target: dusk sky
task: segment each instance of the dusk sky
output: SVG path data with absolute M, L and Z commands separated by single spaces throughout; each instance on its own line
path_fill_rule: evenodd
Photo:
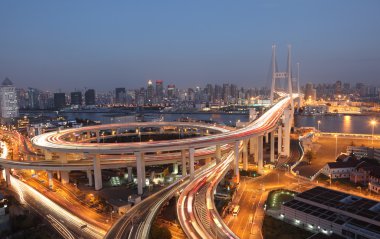
M 213 84 L 232 83 L 246 87 L 259 87 L 269 85 L 268 78 L 271 55 L 271 45 L 275 43 L 278 47 L 278 61 L 281 70 L 285 67 L 287 44 L 292 44 L 294 62 L 300 62 L 302 84 L 309 82 L 334 82 L 338 80 L 351 83 L 360 82 L 380 86 L 380 0 L 332 0 L 224 1 L 182 1 L 178 0 L 146 1 L 54 1 L 50 0 L 30 1 L 1 0 L 0 5 L 0 80 L 9 77 L 17 87 L 33 87 L 52 91 L 94 88 L 99 91 L 108 91 L 117 87 L 136 88 L 146 85 L 147 80 L 163 79 L 165 84 L 175 84 L 178 88 L 202 86 L 209 82 Z

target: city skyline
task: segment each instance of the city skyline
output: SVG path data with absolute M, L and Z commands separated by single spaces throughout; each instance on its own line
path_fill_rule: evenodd
M 112 5 L 92 1 L 77 3 L 72 2 L 60 3 L 42 2 L 38 4 L 26 2 L 23 4 L 11 2 L 1 3 L 0 14 L 2 34 L 0 41 L 0 79 L 8 77 L 14 82 L 16 87 L 33 87 L 52 91 L 90 88 L 111 90 L 116 87 L 137 88 L 150 80 L 161 79 L 180 88 L 203 86 L 205 81 L 215 85 L 222 82 L 235 83 L 246 88 L 270 86 L 269 70 L 271 56 L 270 52 L 272 44 L 277 44 L 279 63 L 286 59 L 286 44 L 293 44 L 293 62 L 301 62 L 301 83 L 332 83 L 338 80 L 351 83 L 362 82 L 371 85 L 377 85 L 379 72 L 379 49 L 376 44 L 380 39 L 380 32 L 377 24 L 380 20 L 376 10 L 379 6 L 378 1 L 368 1 L 364 3 L 341 1 L 328 2 L 274 1 L 269 3 L 265 1 L 245 2 L 238 4 L 223 2 L 218 4 L 208 3 L 183 3 L 173 2 L 144 4 L 138 3 L 120 3 Z M 286 65 L 280 63 L 280 69 L 284 69 Z

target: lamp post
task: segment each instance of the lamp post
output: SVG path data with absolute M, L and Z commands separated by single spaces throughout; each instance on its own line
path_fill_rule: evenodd
M 116 211 L 112 210 L 110 214 L 110 220 L 112 225 L 113 218 L 112 217 L 112 214 Z
M 368 183 L 368 189 L 370 197 L 371 195 L 371 182 Z
M 372 146 L 373 148 L 374 138 L 374 129 L 377 123 L 376 120 L 371 120 L 370 123 L 372 127 Z
M 330 172 L 329 177 L 330 181 L 329 179 L 330 187 L 331 187 L 332 180 L 332 176 Z
M 335 139 L 335 159 L 337 156 L 337 149 L 338 135 L 336 134 L 334 135 Z
M 318 133 L 320 130 L 320 126 L 321 120 L 318 120 L 317 122 L 318 124 L 318 128 L 317 126 L 318 129 Z

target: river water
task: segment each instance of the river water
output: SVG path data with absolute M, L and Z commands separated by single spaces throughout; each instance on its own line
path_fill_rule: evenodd
M 295 118 L 295 127 L 313 127 L 318 128 L 318 119 L 320 122 L 319 129 L 324 132 L 356 133 L 357 134 L 372 134 L 372 127 L 369 122 L 374 119 L 378 122 L 374 129 L 375 134 L 380 134 L 380 116 L 350 115 L 333 115 L 311 116 L 305 116 L 297 115 Z M 208 121 L 209 120 L 228 125 L 234 125 L 237 120 L 243 121 L 248 121 L 248 115 L 244 114 L 220 114 L 222 113 L 214 114 L 208 114 L 199 113 L 195 114 L 161 114 L 165 121 L 175 121 L 180 118 L 189 117 L 189 118 Z M 70 120 L 74 120 L 76 118 L 95 120 L 99 121 L 104 124 L 111 123 L 124 123 L 134 121 L 135 119 L 134 115 L 125 115 L 110 113 L 59 113 Z M 51 116 L 57 115 L 55 112 L 45 112 L 44 115 Z M 153 116 L 160 117 L 160 114 L 150 114 Z
M 200 120 L 205 121 L 213 121 L 222 124 L 233 125 L 239 120 L 243 122 L 248 121 L 248 114 L 236 114 L 220 113 L 214 114 L 204 113 L 186 114 L 178 113 L 174 114 L 170 114 L 148 113 L 149 117 L 151 116 L 157 119 L 162 116 L 164 121 L 177 121 L 177 119 L 184 118 L 188 117 L 188 118 Z M 65 117 L 69 120 L 76 120 L 74 118 L 87 119 L 95 121 L 99 121 L 103 124 L 114 123 L 125 123 L 135 121 L 135 115 L 125 115 L 118 113 L 76 113 L 60 112 L 59 115 Z M 42 115 L 52 117 L 57 116 L 57 112 L 43 112 Z
M 298 127 L 313 127 L 318 128 L 318 119 L 320 122 L 319 129 L 324 132 L 354 133 L 357 134 L 372 134 L 372 126 L 370 123 L 371 120 L 375 120 L 378 122 L 377 127 L 375 125 L 374 131 L 375 135 L 380 133 L 380 116 L 351 115 L 323 115 L 321 116 L 295 116 L 295 125 Z

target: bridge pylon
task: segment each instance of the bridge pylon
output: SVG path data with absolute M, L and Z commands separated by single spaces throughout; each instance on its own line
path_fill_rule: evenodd
M 286 79 L 287 81 L 288 92 L 292 97 L 293 93 L 292 74 L 291 60 L 291 45 L 288 45 L 287 67 L 286 71 L 278 71 L 277 67 L 276 56 L 276 45 L 272 45 L 272 78 L 270 96 L 270 103 L 273 104 L 274 100 L 274 96 L 276 89 L 276 84 L 277 80 L 281 80 Z M 293 110 L 294 106 L 294 104 L 293 99 L 291 96 L 291 107 Z

